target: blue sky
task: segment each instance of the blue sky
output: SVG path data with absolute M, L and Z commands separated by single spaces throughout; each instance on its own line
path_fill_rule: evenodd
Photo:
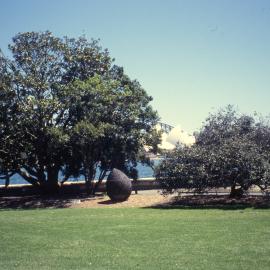
M 197 130 L 210 112 L 228 104 L 235 104 L 241 112 L 250 113 L 256 111 L 265 115 L 269 115 L 270 88 L 270 1 L 258 0 L 170 0 L 166 1 L 152 0 L 46 0 L 16 0 L 0 0 L 0 47 L 5 53 L 9 42 L 16 33 L 27 31 L 42 31 L 49 30 L 58 36 L 64 36 L 77 37 L 83 34 L 88 38 L 100 38 L 102 46 L 108 48 L 111 54 L 116 60 L 116 64 L 123 66 L 130 77 L 138 80 L 147 91 L 154 99 L 152 105 L 158 112 L 163 121 L 171 125 L 181 124 L 182 128 L 190 132 Z

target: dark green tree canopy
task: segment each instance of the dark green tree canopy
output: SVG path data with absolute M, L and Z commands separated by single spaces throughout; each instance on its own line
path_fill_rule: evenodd
M 88 182 L 92 180 L 98 167 L 102 169 L 103 173 L 114 167 L 127 169 L 126 163 L 135 165 L 145 143 L 154 142 L 154 126 L 157 121 L 157 114 L 148 103 L 152 100 L 137 81 L 131 79 L 124 73 L 123 68 L 112 65 L 113 60 L 106 49 L 102 49 L 97 40 L 88 41 L 83 37 L 76 39 L 55 37 L 49 32 L 28 32 L 18 34 L 13 38 L 13 42 L 9 47 L 12 53 L 12 59 L 8 59 L 1 54 L 0 63 L 0 140 L 0 168 L 2 176 L 7 178 L 14 173 L 18 173 L 31 183 L 40 186 L 57 186 L 59 170 L 63 170 L 66 178 L 83 173 Z

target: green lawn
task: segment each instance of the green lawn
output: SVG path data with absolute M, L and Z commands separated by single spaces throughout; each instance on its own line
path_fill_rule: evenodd
M 44 210 L 20 210 L 0 211 L 0 269 L 25 269 L 29 270 L 54 269 L 168 269 L 228 269 L 233 270 L 246 269 L 270 269 L 270 210 L 256 210 L 252 209 L 238 210 L 218 210 L 150 209 L 127 208 L 123 209 L 66 209 Z

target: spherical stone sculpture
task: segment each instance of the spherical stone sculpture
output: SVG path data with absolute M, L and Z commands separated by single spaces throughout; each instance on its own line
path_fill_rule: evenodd
M 108 195 L 112 201 L 123 201 L 127 200 L 130 195 L 132 191 L 132 185 L 131 181 L 126 174 L 125 174 L 121 171 L 117 169 L 113 169 L 109 175 L 107 179 L 106 186 Z

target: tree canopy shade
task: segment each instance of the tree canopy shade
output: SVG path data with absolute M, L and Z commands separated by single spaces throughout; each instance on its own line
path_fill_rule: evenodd
M 270 150 L 269 152 L 270 125 L 262 119 L 256 122 L 255 118 L 247 115 L 240 115 L 235 111 L 233 107 L 229 106 L 214 114 L 210 115 L 200 132 L 197 134 L 196 143 L 190 147 L 178 148 L 168 156 L 166 160 L 161 164 L 157 172 L 157 177 L 161 182 L 164 188 L 168 192 L 172 192 L 177 191 L 182 188 L 192 190 L 195 192 L 203 192 L 208 189 L 223 187 L 231 187 L 231 196 L 241 196 L 253 186 L 259 186 L 263 191 L 267 189 L 270 183 Z
M 107 50 L 102 49 L 97 40 L 88 41 L 83 37 L 76 39 L 55 37 L 49 32 L 29 32 L 17 34 L 13 39 L 13 43 L 9 47 L 12 53 L 12 60 L 2 54 L 0 58 L 0 168 L 2 177 L 8 178 L 15 173 L 20 174 L 25 180 L 34 185 L 43 187 L 48 190 L 54 190 L 58 185 L 58 174 L 62 169 L 66 180 L 72 175 L 84 174 L 88 185 L 94 177 L 98 166 L 101 170 L 100 180 L 104 177 L 105 173 L 115 167 L 123 170 L 132 172 L 146 142 L 154 148 L 157 142 L 154 127 L 158 119 L 157 114 L 148 103 L 152 100 L 137 81 L 131 79 L 124 73 L 123 68 L 113 65 L 113 61 Z

